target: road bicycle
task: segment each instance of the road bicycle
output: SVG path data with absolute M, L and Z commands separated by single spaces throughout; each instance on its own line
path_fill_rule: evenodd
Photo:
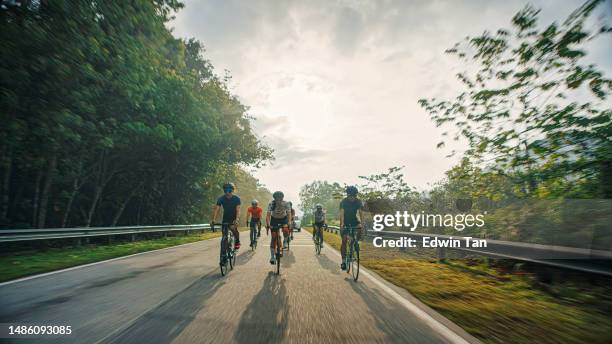
M 275 230 L 277 234 L 276 238 L 272 238 L 272 240 L 274 240 L 275 251 L 276 265 L 276 274 L 279 275 L 280 273 L 280 265 L 282 254 L 282 250 L 281 245 L 282 225 L 275 225 L 271 227 L 270 231 L 274 232 Z
M 360 266 L 359 255 L 360 249 L 358 240 L 356 236 L 356 231 L 360 230 L 358 227 L 346 226 L 344 228 L 348 233 L 348 240 L 346 249 L 346 253 L 344 261 L 347 269 L 347 273 L 351 273 L 354 281 L 358 280 Z
M 320 255 L 322 247 L 323 239 L 322 241 L 322 236 L 323 226 L 317 227 L 319 226 L 314 225 L 313 227 L 315 232 L 314 236 L 315 250 L 316 255 Z
M 222 233 L 220 249 L 220 268 L 222 276 L 225 276 L 229 270 L 232 270 L 235 265 L 236 259 L 236 252 L 234 247 L 235 241 L 234 236 L 232 232 L 229 228 L 235 224 L 231 223 L 219 223 L 217 224 L 213 224 L 213 229 L 215 225 L 220 225 L 222 229 Z

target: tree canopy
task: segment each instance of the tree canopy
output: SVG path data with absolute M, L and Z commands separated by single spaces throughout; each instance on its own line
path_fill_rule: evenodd
M 0 9 L 0 196 L 0 225 L 4 227 L 40 227 L 94 225 L 186 223 L 203 220 L 209 213 L 209 207 L 203 212 L 204 202 L 214 197 L 209 193 L 221 191 L 211 186 L 220 184 L 243 166 L 259 166 L 272 158 L 272 150 L 258 139 L 251 126 L 247 108 L 230 91 L 224 79 L 216 76 L 212 64 L 205 58 L 203 44 L 194 39 L 186 40 L 174 38 L 166 24 L 183 5 L 177 0 L 83 1 L 58 0 L 54 1 L 22 1 L 22 6 L 10 6 Z M 244 177 L 237 187 L 267 194 L 256 179 Z

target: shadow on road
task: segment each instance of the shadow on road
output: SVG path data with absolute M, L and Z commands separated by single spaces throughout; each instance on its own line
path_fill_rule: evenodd
M 255 255 L 255 251 L 250 250 L 250 247 L 249 250 L 243 253 L 238 255 L 236 258 L 236 265 L 243 265 L 249 262 L 251 258 Z
M 366 286 L 363 282 L 355 282 L 351 279 L 346 281 L 358 295 L 363 299 L 369 310 L 375 320 L 376 325 L 386 336 L 383 341 L 389 343 L 445 343 L 441 340 L 436 338 L 432 330 L 425 325 L 416 325 L 422 322 L 391 298 L 377 290 Z
M 284 251 L 283 256 L 281 259 L 281 275 L 282 273 L 282 268 L 288 268 L 292 266 L 295 262 L 296 260 L 294 255 L 292 251 L 290 250 L 286 251 Z
M 181 333 L 194 319 L 204 306 L 207 300 L 213 296 L 225 283 L 224 279 L 215 278 L 219 272 L 215 271 L 201 277 L 184 290 L 180 291 L 171 298 L 142 316 L 135 322 L 126 329 L 115 335 L 105 342 L 112 343 L 169 343 Z
M 340 266 L 339 264 L 335 262 L 330 259 L 325 255 L 318 255 L 320 256 L 316 256 L 317 260 L 322 267 L 332 273 L 336 275 L 338 275 L 341 273 Z
M 242 316 L 235 334 L 234 338 L 237 343 L 280 343 L 284 337 L 288 324 L 289 305 L 287 291 L 282 277 L 277 275 L 273 272 L 269 272 L 263 283 L 262 289 L 257 293 L 247 307 Z

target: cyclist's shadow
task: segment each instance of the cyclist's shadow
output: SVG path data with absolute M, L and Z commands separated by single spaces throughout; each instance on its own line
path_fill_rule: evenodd
M 283 341 L 288 324 L 289 309 L 287 292 L 283 278 L 270 271 L 264 281 L 261 289 L 253 298 L 243 313 L 234 337 L 237 343 L 266 343 L 270 342 L 277 343 Z

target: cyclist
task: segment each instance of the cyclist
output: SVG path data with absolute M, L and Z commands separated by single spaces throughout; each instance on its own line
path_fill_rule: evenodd
M 247 225 L 250 229 L 252 233 L 257 229 L 257 237 L 260 237 L 261 227 L 261 217 L 263 212 L 262 208 L 258 206 L 258 200 L 252 200 L 251 205 L 247 211 L 247 220 L 246 218 Z M 253 235 L 251 233 L 251 247 L 253 244 Z
M 360 220 L 363 220 L 363 212 L 362 214 L 363 205 L 362 201 L 357 198 L 358 190 L 355 186 L 348 186 L 346 189 L 347 196 L 340 203 L 339 218 L 342 238 L 341 251 L 342 258 L 341 269 L 346 271 L 345 257 L 349 231 L 348 227 L 358 227 L 357 236 L 358 241 L 361 238 L 362 228 Z M 359 214 L 359 219 L 357 218 L 357 214 Z
M 313 240 L 315 239 L 315 235 L 318 234 L 321 242 L 321 247 L 323 247 L 323 228 L 325 227 L 326 223 L 326 213 L 323 209 L 322 205 L 317 203 L 316 208 L 316 209 L 313 215 L 314 216 L 313 233 Z
M 282 241 L 280 237 L 279 228 L 282 227 L 283 232 L 287 237 L 289 230 L 289 225 L 292 221 L 291 210 L 289 203 L 283 200 L 284 196 L 283 192 L 277 190 L 273 195 L 273 201 L 269 204 L 266 217 L 266 228 L 271 230 L 272 238 L 271 237 L 270 249 L 271 257 L 270 262 L 273 266 L 276 263 L 275 252 L 276 245 L 280 246 L 281 250 L 280 251 L 282 256 Z
M 222 217 L 223 228 L 228 227 L 232 232 L 236 240 L 235 243 L 235 249 L 238 250 L 240 246 L 239 232 L 237 228 L 238 220 L 240 216 L 240 206 L 241 202 L 239 197 L 233 194 L 235 187 L 234 183 L 226 182 L 223 186 L 224 195 L 218 198 L 213 212 L 212 221 L 213 225 L 215 223 L 221 207 L 223 207 L 223 219 Z

